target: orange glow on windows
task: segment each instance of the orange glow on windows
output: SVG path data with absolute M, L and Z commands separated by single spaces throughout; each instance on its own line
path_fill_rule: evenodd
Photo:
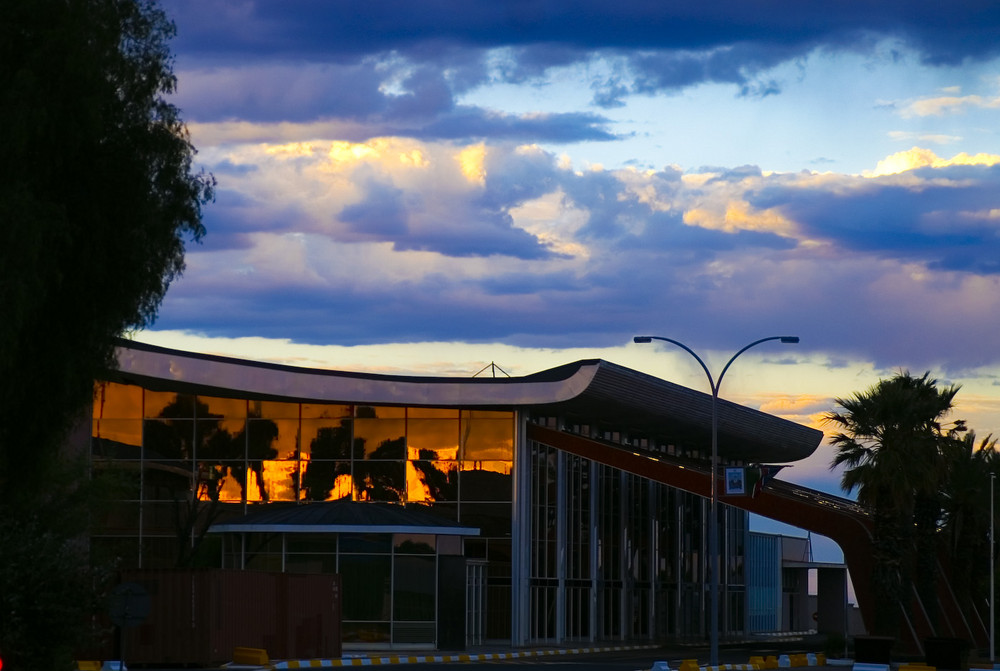
M 453 419 L 408 419 L 406 426 L 407 455 L 409 459 L 456 459 L 458 451 L 459 431 L 459 424 L 457 416 Z
M 142 444 L 142 420 L 112 419 L 93 419 L 91 437 L 138 447 Z M 138 458 L 138 450 L 136 450 L 133 458 Z M 127 458 L 123 454 L 120 458 Z
M 263 462 L 262 469 L 265 490 L 269 501 L 293 501 L 304 498 L 298 485 L 299 471 L 299 461 L 268 460 Z
M 353 496 L 353 477 L 349 474 L 341 474 L 336 477 L 334 484 L 325 500 L 339 500 L 344 498 Z
M 203 396 L 198 396 L 197 401 L 199 405 L 199 415 L 206 417 L 216 417 L 242 419 L 247 418 L 247 401 L 243 399 L 222 398 Z
M 93 418 L 98 419 L 108 418 L 113 419 L 138 419 L 142 417 L 142 388 L 130 385 L 125 385 L 109 382 L 99 382 L 95 384 L 93 406 Z
M 412 502 L 429 502 L 434 500 L 431 495 L 431 491 L 425 481 L 425 477 L 424 473 L 416 469 L 412 462 L 408 462 L 406 468 L 406 481 L 407 501 Z
M 461 462 L 461 471 L 487 471 L 507 475 L 511 475 L 512 465 L 511 461 L 466 461 Z
M 197 498 L 201 501 L 213 501 L 212 488 L 217 488 L 218 500 L 225 503 L 242 502 L 243 490 L 238 479 L 233 473 L 231 467 L 219 464 L 208 467 L 215 473 L 203 473 L 197 485 Z M 209 475 L 213 477 L 203 477 Z
M 461 447 L 460 455 L 463 460 L 477 461 L 496 460 L 513 460 L 514 425 L 512 413 L 497 413 L 481 411 L 463 411 L 462 416 Z

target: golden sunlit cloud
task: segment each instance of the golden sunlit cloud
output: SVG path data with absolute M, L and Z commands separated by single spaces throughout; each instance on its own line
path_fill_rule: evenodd
M 786 237 L 793 236 L 795 226 L 777 210 L 772 209 L 753 211 L 747 201 L 732 201 L 727 204 L 724 214 L 708 208 L 694 208 L 684 213 L 683 220 L 687 225 L 733 233 L 742 230 L 774 233 Z
M 312 157 L 316 152 L 318 143 L 312 142 L 293 142 L 288 144 L 265 146 L 265 153 L 273 156 L 290 158 L 303 157 Z
M 980 153 L 972 155 L 962 152 L 949 159 L 940 158 L 931 150 L 917 147 L 893 154 L 878 162 L 874 171 L 863 173 L 867 177 L 876 177 L 900 173 L 922 167 L 929 167 L 938 168 L 957 165 L 983 165 L 990 166 L 1000 163 L 1000 156 L 993 154 Z
M 466 148 L 458 153 L 457 158 L 462 174 L 471 182 L 481 185 L 485 184 L 486 173 L 484 165 L 486 156 L 486 148 L 484 143 L 480 143 Z

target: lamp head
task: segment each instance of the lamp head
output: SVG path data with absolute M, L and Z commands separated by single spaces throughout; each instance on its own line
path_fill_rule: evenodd
M 797 336 L 784 336 L 780 338 L 780 342 L 787 344 L 795 344 L 800 342 L 800 338 Z
M 652 338 L 648 336 L 635 336 L 633 339 L 634 343 L 638 344 L 649 343 L 652 341 Z

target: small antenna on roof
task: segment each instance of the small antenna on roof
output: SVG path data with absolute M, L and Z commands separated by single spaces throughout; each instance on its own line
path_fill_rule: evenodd
M 499 370 L 505 377 L 510 377 L 510 375 L 495 363 L 491 361 L 492 362 L 473 375 L 473 377 L 479 377 L 482 373 L 488 369 L 491 369 L 493 378 L 497 378 L 497 371 Z

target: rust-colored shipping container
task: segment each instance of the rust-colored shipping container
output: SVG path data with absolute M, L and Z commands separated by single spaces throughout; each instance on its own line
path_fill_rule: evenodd
M 341 613 L 339 576 L 216 569 L 190 570 L 136 570 L 123 572 L 121 582 L 141 585 L 149 596 L 149 613 L 140 624 L 122 629 L 122 656 L 127 663 L 142 664 L 215 665 L 230 661 L 235 647 L 262 648 L 273 660 L 341 657 Z

